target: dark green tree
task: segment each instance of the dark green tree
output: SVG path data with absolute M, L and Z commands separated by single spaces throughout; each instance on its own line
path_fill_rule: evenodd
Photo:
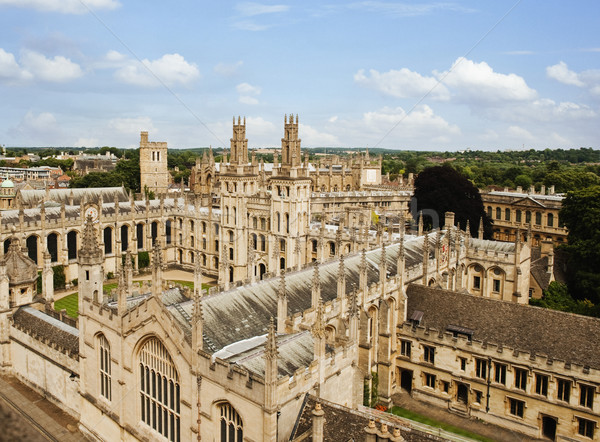
M 455 212 L 455 222 L 464 229 L 468 219 L 470 224 L 471 235 L 476 237 L 481 219 L 484 224 L 484 238 L 492 238 L 492 224 L 486 215 L 479 191 L 466 177 L 448 165 L 427 168 L 420 173 L 415 181 L 414 199 L 411 203 L 411 211 L 414 211 L 414 203 L 418 212 L 427 209 L 436 211 L 441 228 L 444 226 L 445 212 Z M 429 223 L 433 222 L 430 217 Z
M 567 269 L 567 282 L 570 294 L 577 300 L 587 299 L 596 305 L 600 304 L 600 186 L 596 185 L 567 193 L 567 197 L 563 200 L 562 209 L 558 215 L 568 230 L 568 245 L 564 246 L 568 254 Z

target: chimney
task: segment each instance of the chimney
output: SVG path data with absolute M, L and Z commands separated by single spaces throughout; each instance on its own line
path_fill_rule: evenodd
M 550 195 L 554 195 L 555 193 L 555 187 L 556 186 L 552 185 L 549 187 L 548 194 Z
M 518 193 L 522 193 L 523 192 L 522 187 L 523 186 L 517 186 L 516 192 Z
M 540 190 L 540 194 L 543 195 L 547 194 L 546 193 L 546 189 L 545 185 L 542 185 Z
M 445 215 L 445 225 L 444 223 L 446 230 L 447 230 L 454 226 L 454 221 L 455 213 L 453 212 L 446 212 Z

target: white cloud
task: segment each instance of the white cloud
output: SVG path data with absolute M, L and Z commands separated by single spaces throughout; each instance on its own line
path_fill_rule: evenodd
M 214 68 L 214 72 L 220 75 L 228 77 L 235 75 L 243 65 L 243 61 L 240 60 L 235 63 L 218 63 Z
M 100 145 L 99 139 L 91 137 L 93 138 L 79 137 L 73 144 L 73 146 L 78 147 L 86 147 L 90 148 L 97 147 Z
M 243 104 L 251 105 L 255 105 L 259 104 L 259 100 L 257 98 L 249 96 L 243 95 L 239 97 L 238 101 Z
M 241 94 L 252 95 L 258 95 L 262 92 L 260 87 L 253 86 L 248 83 L 243 82 L 245 83 L 238 84 L 236 87 L 236 91 Z
M 242 21 L 238 21 L 233 24 L 234 27 L 241 30 L 252 31 L 262 31 L 267 29 L 271 27 L 271 25 L 261 24 L 256 23 L 252 21 L 244 20 Z
M 515 74 L 504 74 L 495 72 L 486 62 L 477 63 L 471 60 L 461 57 L 456 60 L 450 70 L 436 74 L 443 84 L 449 87 L 454 95 L 458 100 L 472 104 L 481 105 L 500 104 L 510 102 L 534 100 L 537 96 L 537 92 L 528 86 L 523 78 Z
M 44 12 L 56 12 L 70 14 L 83 14 L 89 12 L 90 8 L 93 11 L 102 9 L 109 10 L 114 10 L 122 5 L 116 0 L 85 0 L 85 2 L 78 0 L 0 0 L 0 5 L 12 6 L 17 7 L 32 9 Z
M 83 72 L 80 66 L 69 59 L 62 56 L 55 56 L 53 59 L 47 58 L 43 55 L 33 51 L 25 51 L 21 58 L 21 63 L 25 69 L 35 77 L 47 82 L 64 82 L 78 78 L 82 76 Z
M 328 119 L 329 124 L 330 123 L 334 123 L 338 120 L 338 116 L 336 115 L 337 116 L 333 116 Z
M 351 3 L 347 6 L 352 9 L 358 9 L 376 13 L 382 13 L 389 15 L 400 17 L 409 17 L 420 16 L 432 13 L 436 11 L 469 12 L 473 12 L 473 10 L 453 3 L 436 2 L 420 4 L 413 4 L 392 2 L 374 1 L 364 1 Z
M 331 147 L 340 146 L 341 144 L 337 136 L 328 133 L 322 132 L 308 125 L 299 122 L 299 129 L 300 137 L 302 141 L 302 145 L 308 147 Z
M 459 135 L 461 132 L 458 126 L 452 125 L 442 118 L 434 113 L 433 109 L 426 105 L 421 105 L 416 108 L 409 114 L 401 107 L 392 108 L 386 107 L 378 111 L 364 112 L 362 121 L 368 127 L 382 135 L 393 128 L 401 137 L 411 138 L 422 137 L 431 138 L 444 135 Z
M 51 112 L 42 112 L 37 114 L 32 111 L 28 111 L 23 117 L 17 126 L 8 130 L 9 135 L 23 142 L 32 143 L 38 143 L 48 145 L 56 141 L 59 137 L 61 133 L 55 117 Z
M 165 54 L 161 58 L 151 61 L 147 59 L 142 60 L 143 65 L 142 67 L 138 61 L 130 60 L 115 72 L 115 77 L 119 80 L 125 83 L 146 87 L 157 87 L 162 82 L 170 86 L 179 84 L 182 85 L 188 84 L 200 77 L 200 73 L 196 65 L 192 63 L 188 63 L 181 54 Z
M 0 47 L 0 78 L 11 80 L 29 79 L 33 77 L 29 72 L 23 70 L 16 61 L 14 55 L 5 51 Z
M 557 64 L 546 68 L 546 72 L 549 77 L 567 85 L 572 85 L 582 87 L 585 85 L 579 78 L 579 76 L 576 72 L 569 70 L 567 64 L 562 61 Z
M 32 80 L 36 79 L 49 82 L 65 82 L 76 79 L 84 75 L 80 66 L 64 56 L 56 56 L 52 58 L 48 58 L 37 52 L 27 50 L 23 51 L 19 64 L 16 60 L 13 54 L 7 52 L 0 48 L 0 78 L 16 81 Z
M 365 75 L 365 71 L 361 68 L 354 76 L 354 81 L 359 84 L 398 98 L 421 97 L 429 93 L 433 98 L 446 99 L 450 96 L 447 88 L 434 77 L 426 77 L 419 74 L 406 68 L 398 70 L 391 70 L 387 72 L 381 73 L 374 69 L 369 70 L 369 76 Z
M 155 133 L 157 130 L 154 126 L 151 118 L 146 116 L 147 117 L 125 118 L 121 118 L 111 119 L 108 123 L 108 128 L 117 132 L 130 135 L 134 137 L 138 137 L 141 131 L 146 131 Z
M 279 13 L 288 11 L 291 7 L 288 5 L 269 5 L 252 2 L 238 3 L 235 8 L 241 15 L 249 17 L 266 14 Z
M 512 138 L 517 138 L 523 141 L 529 141 L 534 140 L 534 138 L 532 134 L 527 130 L 521 127 L 517 126 L 510 126 L 507 130 L 507 135 L 508 135 Z
M 251 85 L 245 82 L 237 85 L 235 90 L 240 94 L 239 98 L 239 102 L 243 104 L 254 105 L 259 104 L 259 101 L 257 97 L 261 92 L 261 88 L 256 86 Z

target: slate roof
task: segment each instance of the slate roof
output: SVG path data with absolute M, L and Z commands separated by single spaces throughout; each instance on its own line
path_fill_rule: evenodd
M 25 306 L 18 309 L 13 316 L 13 322 L 14 326 L 30 335 L 36 339 L 53 344 L 69 352 L 71 356 L 77 355 L 79 350 L 79 330 L 29 306 Z
M 277 295 L 280 284 L 280 277 L 276 277 L 242 286 L 226 291 L 203 297 L 202 304 L 204 321 L 203 325 L 205 350 L 213 353 L 230 344 L 267 333 L 271 317 L 277 317 Z M 299 271 L 287 273 L 285 278 L 288 301 L 288 314 L 292 315 L 308 310 L 311 306 L 312 281 L 314 269 L 311 265 Z M 339 260 L 335 259 L 319 265 L 319 273 L 322 299 L 325 304 L 337 297 L 337 279 Z M 407 235 L 405 241 L 406 268 L 421 264 L 425 238 Z M 360 253 L 348 256 L 344 259 L 346 280 L 346 294 L 350 293 L 359 286 Z M 381 259 L 381 248 L 366 252 L 368 283 L 373 283 L 379 280 L 379 270 Z M 399 244 L 394 244 L 386 247 L 387 276 L 396 274 Z M 192 302 L 179 305 L 186 311 L 188 316 L 192 317 Z M 437 233 L 428 236 L 432 248 Z
M 407 318 L 417 309 L 425 313 L 420 325 L 443 332 L 451 325 L 463 327 L 473 330 L 473 340 L 505 346 L 539 355 L 546 355 L 551 359 L 574 363 L 600 370 L 600 319 L 498 300 L 485 298 L 412 284 L 407 288 Z
M 543 291 L 550 285 L 550 274 L 547 270 L 548 266 L 548 256 L 541 256 L 540 250 L 539 246 L 532 249 L 531 258 L 531 265 L 530 272 L 532 276 L 536 281 Z M 565 283 L 566 281 L 566 276 L 565 272 L 567 255 L 560 249 L 554 249 L 554 258 L 553 273 L 555 281 Z
M 379 431 L 382 422 L 387 424 L 390 434 L 395 427 L 400 428 L 402 437 L 408 442 L 435 441 L 443 441 L 447 439 L 410 428 L 408 421 L 388 413 L 379 412 L 371 409 L 355 410 L 319 398 L 324 414 L 324 423 L 323 432 L 325 441 L 364 441 L 367 433 L 363 430 L 368 426 L 369 420 L 373 419 L 377 422 L 376 426 Z M 295 429 L 290 438 L 291 441 L 312 441 L 312 412 L 318 399 L 315 396 L 307 394 L 298 416 Z
M 314 353 L 314 347 L 312 335 L 307 331 L 302 332 L 289 335 L 281 335 L 277 336 L 278 353 L 278 377 L 293 376 L 297 369 L 309 366 L 313 359 Z M 264 377 L 265 373 L 265 362 L 264 357 L 266 340 L 267 336 L 265 335 L 250 340 L 246 342 L 248 348 L 241 348 L 233 349 L 230 356 L 225 355 L 224 349 L 212 356 L 219 357 L 224 360 L 244 367 L 260 376 Z
M 114 202 L 116 196 L 122 202 L 129 201 L 129 196 L 123 187 L 107 187 L 105 188 L 83 188 L 49 189 L 48 194 L 48 198 L 52 201 L 68 204 L 72 194 L 74 205 L 79 205 L 86 197 L 91 201 L 98 201 L 99 198 L 104 202 Z M 28 207 L 37 207 L 46 195 L 46 190 L 21 190 L 20 195 L 24 205 Z

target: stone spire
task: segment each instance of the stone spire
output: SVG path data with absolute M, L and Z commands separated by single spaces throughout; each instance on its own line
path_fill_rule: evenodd
M 358 295 L 356 290 L 353 290 L 350 295 L 350 304 L 348 313 L 349 319 L 349 337 L 352 343 L 358 344 L 359 332 L 359 323 L 360 315 L 359 317 Z
M 319 262 L 315 260 L 314 266 L 314 270 L 312 280 L 311 304 L 312 308 L 317 308 L 317 304 L 320 302 L 321 298 L 320 276 L 319 273 Z
M 130 296 L 132 293 L 132 284 L 133 274 L 132 259 L 131 252 L 128 250 L 124 257 L 124 263 L 123 267 L 119 276 L 118 305 L 118 313 L 121 317 L 127 310 L 127 296 Z
M 192 329 L 192 349 L 195 355 L 198 351 L 203 349 L 203 315 L 201 299 L 201 291 L 195 289 L 193 295 Z
M 359 290 L 366 291 L 368 284 L 367 263 L 366 250 L 364 247 L 361 251 L 361 254 L 359 270 Z
M 274 319 L 271 317 L 266 341 L 264 354 L 265 364 L 265 407 L 267 411 L 275 411 L 277 406 L 277 390 L 278 368 L 278 352 Z
M 422 263 L 423 269 L 423 279 L 422 281 L 423 285 L 427 285 L 428 281 L 428 274 L 429 252 L 429 237 L 428 232 L 426 232 L 424 237 L 423 254 L 423 259 Z
M 471 236 L 470 221 L 471 220 L 467 219 L 466 224 L 465 233 L 467 234 L 467 238 L 470 238 Z
M 421 236 L 423 233 L 423 216 L 422 212 L 423 211 L 419 212 L 418 225 L 418 236 Z
M 103 262 L 102 250 L 100 247 L 97 238 L 96 231 L 91 215 L 86 220 L 83 231 L 81 243 L 81 247 L 78 254 L 80 261 L 81 261 L 87 264 L 94 264 L 98 262 Z
M 315 321 L 311 329 L 312 334 L 314 342 L 314 355 L 315 359 L 323 363 L 323 359 L 325 355 L 325 346 L 326 342 L 325 337 L 325 333 L 324 310 L 322 301 L 319 297 L 319 299 L 316 311 Z
M 340 311 L 342 316 L 345 316 L 346 312 L 346 302 L 347 304 L 346 295 L 346 277 L 345 272 L 344 257 L 342 253 L 340 255 L 337 278 L 337 298 L 340 303 Z
M 381 249 L 381 257 L 379 269 L 379 283 L 384 284 L 386 280 L 387 274 L 387 263 L 386 248 L 385 243 L 383 243 Z
M 285 333 L 285 322 L 287 317 L 288 307 L 288 302 L 285 278 L 286 272 L 282 269 L 280 277 L 280 283 L 277 294 L 278 299 L 277 314 L 277 333 Z
M 43 254 L 43 258 L 42 283 L 42 295 L 46 303 L 52 303 L 54 300 L 54 280 L 51 259 L 51 255 L 46 248 Z M 13 242 L 11 241 L 11 247 Z
M 397 274 L 399 278 L 401 285 L 404 281 L 405 275 L 404 276 L 405 270 L 405 255 L 404 240 L 404 236 L 401 236 L 399 245 L 397 263 Z
M 202 286 L 202 270 L 200 262 L 200 259 L 196 259 L 196 261 L 194 269 L 194 295 L 196 296 L 202 297 L 203 293 Z
M 162 286 L 163 280 L 162 269 L 163 265 L 162 256 L 162 252 L 160 244 L 160 240 L 157 238 L 154 244 L 152 258 L 152 297 L 160 298 L 162 291 Z

